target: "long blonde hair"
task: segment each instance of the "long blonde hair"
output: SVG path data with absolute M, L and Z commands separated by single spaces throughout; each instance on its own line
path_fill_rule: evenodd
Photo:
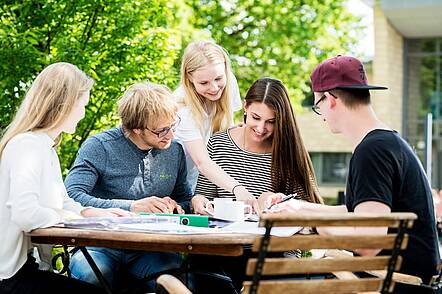
M 185 93 L 184 97 L 178 97 L 178 103 L 183 105 L 189 107 L 191 112 L 199 126 L 201 131 L 204 132 L 202 124 L 205 111 L 205 103 L 212 112 L 212 121 L 211 125 L 213 133 L 226 130 L 233 124 L 232 108 L 229 95 L 229 88 L 231 71 L 229 58 L 225 50 L 220 46 L 210 41 L 198 41 L 189 44 L 186 48 L 182 58 L 181 69 L 181 85 L 183 86 Z M 193 84 L 190 79 L 190 75 L 197 70 L 205 66 L 210 63 L 224 63 L 225 67 L 226 81 L 226 85 L 220 99 L 214 102 L 210 101 L 198 94 Z
M 0 158 L 7 143 L 15 136 L 21 133 L 38 130 L 46 131 L 57 127 L 65 120 L 72 110 L 75 103 L 83 94 L 91 89 L 94 81 L 90 78 L 76 66 L 69 63 L 60 62 L 49 65 L 38 75 L 32 84 L 21 104 L 13 120 L 5 130 L 2 138 L 0 141 Z M 57 144 L 61 137 L 57 137 L 56 142 Z

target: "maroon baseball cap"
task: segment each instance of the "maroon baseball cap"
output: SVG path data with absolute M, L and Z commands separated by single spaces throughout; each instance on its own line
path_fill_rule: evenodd
M 379 90 L 387 89 L 386 87 L 378 86 L 368 85 L 364 67 L 361 61 L 353 57 L 338 55 L 338 56 L 328 59 L 323 62 L 316 67 L 311 75 L 312 88 L 314 92 L 323 92 L 334 89 L 356 89 Z

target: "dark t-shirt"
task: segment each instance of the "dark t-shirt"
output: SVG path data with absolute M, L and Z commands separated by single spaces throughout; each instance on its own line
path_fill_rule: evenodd
M 368 133 L 356 148 L 350 162 L 349 173 L 346 191 L 346 204 L 348 211 L 353 212 L 355 207 L 362 202 L 371 201 L 377 201 L 388 205 L 392 212 L 414 212 L 418 217 L 412 229 L 408 231 L 409 241 L 407 249 L 401 253 L 403 260 L 400 272 L 421 277 L 424 283 L 428 283 L 430 278 L 437 273 L 437 267 L 439 260 L 438 244 L 431 190 L 425 173 L 418 159 L 410 147 L 396 132 L 387 130 L 374 130 Z

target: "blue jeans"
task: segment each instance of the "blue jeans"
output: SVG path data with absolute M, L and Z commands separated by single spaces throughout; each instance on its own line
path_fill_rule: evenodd
M 111 287 L 115 287 L 119 273 L 122 268 L 134 278 L 141 279 L 148 275 L 154 274 L 162 271 L 180 268 L 182 263 L 182 259 L 180 255 L 176 253 L 150 252 L 104 248 L 90 247 L 86 247 L 89 253 L 105 278 Z M 70 267 L 72 277 L 98 286 L 101 286 L 95 274 L 81 251 L 79 249 L 72 257 Z M 155 291 L 156 283 L 154 280 L 145 282 L 147 291 Z

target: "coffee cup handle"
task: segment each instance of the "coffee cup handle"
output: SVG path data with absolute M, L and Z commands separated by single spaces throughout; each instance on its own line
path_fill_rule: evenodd
M 247 208 L 248 212 L 249 213 L 246 213 L 244 218 L 247 220 L 248 219 L 252 216 L 253 212 L 253 209 L 251 205 L 245 204 L 244 206 L 244 210 L 246 210 Z
M 204 207 L 204 211 L 208 213 L 208 214 L 212 216 L 214 215 L 213 211 L 210 211 L 208 207 L 210 203 L 213 207 L 214 203 L 214 201 L 209 201 L 207 202 L 206 203 Z

